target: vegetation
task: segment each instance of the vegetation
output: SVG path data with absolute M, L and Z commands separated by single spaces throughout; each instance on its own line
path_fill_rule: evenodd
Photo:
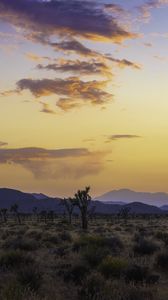
M 167 246 L 168 226 L 168 219 L 167 215 L 157 216 L 144 216 L 127 214 L 123 211 L 120 215 L 106 216 L 99 216 L 94 212 L 91 217 L 89 213 L 91 198 L 89 194 L 89 187 L 84 190 L 78 192 L 74 198 L 68 199 L 68 205 L 73 205 L 71 217 L 67 211 L 68 220 L 65 215 L 58 215 L 54 212 L 46 211 L 38 212 L 36 208 L 32 213 L 26 215 L 19 213 L 20 223 L 17 216 L 19 209 L 5 212 L 6 219 L 1 215 L 0 246 L 0 268 L 1 272 L 0 283 L 0 300 L 48 300 L 52 299 L 61 300 L 157 300 L 168 300 L 168 250 Z

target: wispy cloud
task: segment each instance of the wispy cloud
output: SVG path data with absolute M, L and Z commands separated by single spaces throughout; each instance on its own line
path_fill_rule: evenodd
M 94 74 L 110 76 L 111 75 L 110 68 L 103 62 L 98 61 L 94 60 L 87 61 L 73 60 L 68 60 L 62 59 L 56 63 L 52 64 L 44 65 L 39 64 L 37 67 L 39 69 L 44 69 L 48 70 L 64 72 L 68 72 L 77 74 L 78 73 L 84 75 L 92 75 Z
M 109 55 L 106 55 L 106 59 L 107 59 L 117 64 L 120 68 L 131 67 L 135 69 L 140 69 L 143 67 L 139 64 L 126 59 L 118 59 L 113 57 Z
M 6 142 L 0 141 L 0 147 L 7 146 L 9 144 Z
M 140 138 L 142 137 L 138 135 L 126 134 L 117 134 L 109 136 L 108 137 L 107 141 L 109 141 L 107 142 L 113 141 L 125 139 L 131 139 Z
M 91 176 L 95 175 L 103 169 L 104 165 L 104 157 L 108 154 L 104 152 L 92 152 L 85 148 L 59 149 L 52 149 L 52 150 L 40 148 L 36 148 L 31 148 L 5 149 L 0 149 L 0 164 L 16 164 L 20 165 L 24 168 L 31 172 L 35 177 L 39 179 L 44 178 L 46 179 L 51 178 L 53 179 L 58 178 L 65 178 L 71 176 L 76 179 L 81 177 L 90 175 Z

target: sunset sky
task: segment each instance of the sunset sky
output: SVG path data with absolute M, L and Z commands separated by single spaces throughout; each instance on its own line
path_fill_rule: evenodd
M 168 192 L 168 34 L 168 0 L 122 0 L 118 1 L 94 0 L 0 0 L 0 186 L 14 188 L 29 192 L 40 192 L 55 196 L 64 196 L 73 194 L 77 189 L 89 185 L 94 196 L 113 189 L 128 188 L 139 191 L 161 191 Z

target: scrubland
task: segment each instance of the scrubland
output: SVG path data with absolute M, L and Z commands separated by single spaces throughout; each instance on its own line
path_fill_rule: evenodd
M 7 222 L 1 222 L 0 239 L 0 300 L 95 300 L 168 300 L 168 216 L 139 216 L 129 217 L 127 220 L 116 216 L 94 216 L 89 222 L 88 231 L 83 231 L 80 226 L 80 221 L 77 216 L 74 217 L 70 226 L 66 217 L 55 216 L 53 219 L 43 219 L 33 215 L 23 216 L 21 224 L 18 224 L 14 217 L 8 218 Z

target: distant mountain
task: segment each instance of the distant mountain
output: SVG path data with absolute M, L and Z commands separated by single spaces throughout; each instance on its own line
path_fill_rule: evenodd
M 103 196 L 96 197 L 96 200 L 106 202 L 104 203 L 111 202 L 109 203 L 115 202 L 113 203 L 121 202 L 130 203 L 134 202 L 138 202 L 145 203 L 150 205 L 154 205 L 159 207 L 164 205 L 168 205 L 168 194 L 166 193 L 160 193 L 162 192 L 155 193 L 141 192 L 137 192 L 127 189 L 121 189 L 119 190 L 113 190 L 109 192 L 102 195 Z
M 155 206 L 150 205 L 138 202 L 135 202 L 128 204 L 123 205 L 119 204 L 106 204 L 102 202 L 98 201 L 95 201 L 95 205 L 96 207 L 95 212 L 101 214 L 116 214 L 120 212 L 123 208 L 129 208 L 129 213 L 138 214 L 162 214 L 165 212 L 159 208 Z
M 63 210 L 61 206 L 60 205 L 60 199 L 58 198 L 52 198 L 46 197 L 48 198 L 41 197 L 41 199 L 38 197 L 32 194 L 26 193 L 21 192 L 17 190 L 5 188 L 0 188 L 0 208 L 8 208 L 8 209 L 15 203 L 17 203 L 21 212 L 32 212 L 33 208 L 36 207 L 39 211 L 44 210 L 55 210 L 59 212 Z
M 159 208 L 164 211 L 168 211 L 168 205 L 164 205 Z
M 40 193 L 32 193 L 32 194 L 36 199 L 40 200 L 44 199 L 49 198 L 47 195 Z
M 22 192 L 17 190 L 4 188 L 0 188 L 0 208 L 5 208 L 10 209 L 11 205 L 17 203 L 19 207 L 19 211 L 28 213 L 32 212 L 34 207 L 37 207 L 38 211 L 47 210 L 53 210 L 58 213 L 63 213 L 64 209 L 60 204 L 61 200 L 60 198 L 51 198 L 45 195 L 41 194 L 31 194 Z M 154 206 L 145 204 L 143 203 L 135 202 L 127 204 L 119 203 L 112 204 L 110 203 L 105 203 L 95 200 L 97 201 L 91 201 L 90 205 L 95 207 L 95 213 L 102 214 L 116 214 L 120 212 L 122 208 L 126 207 L 130 208 L 130 213 L 143 214 L 164 214 L 165 212 L 159 208 Z M 75 212 L 78 212 L 78 209 L 75 209 Z

